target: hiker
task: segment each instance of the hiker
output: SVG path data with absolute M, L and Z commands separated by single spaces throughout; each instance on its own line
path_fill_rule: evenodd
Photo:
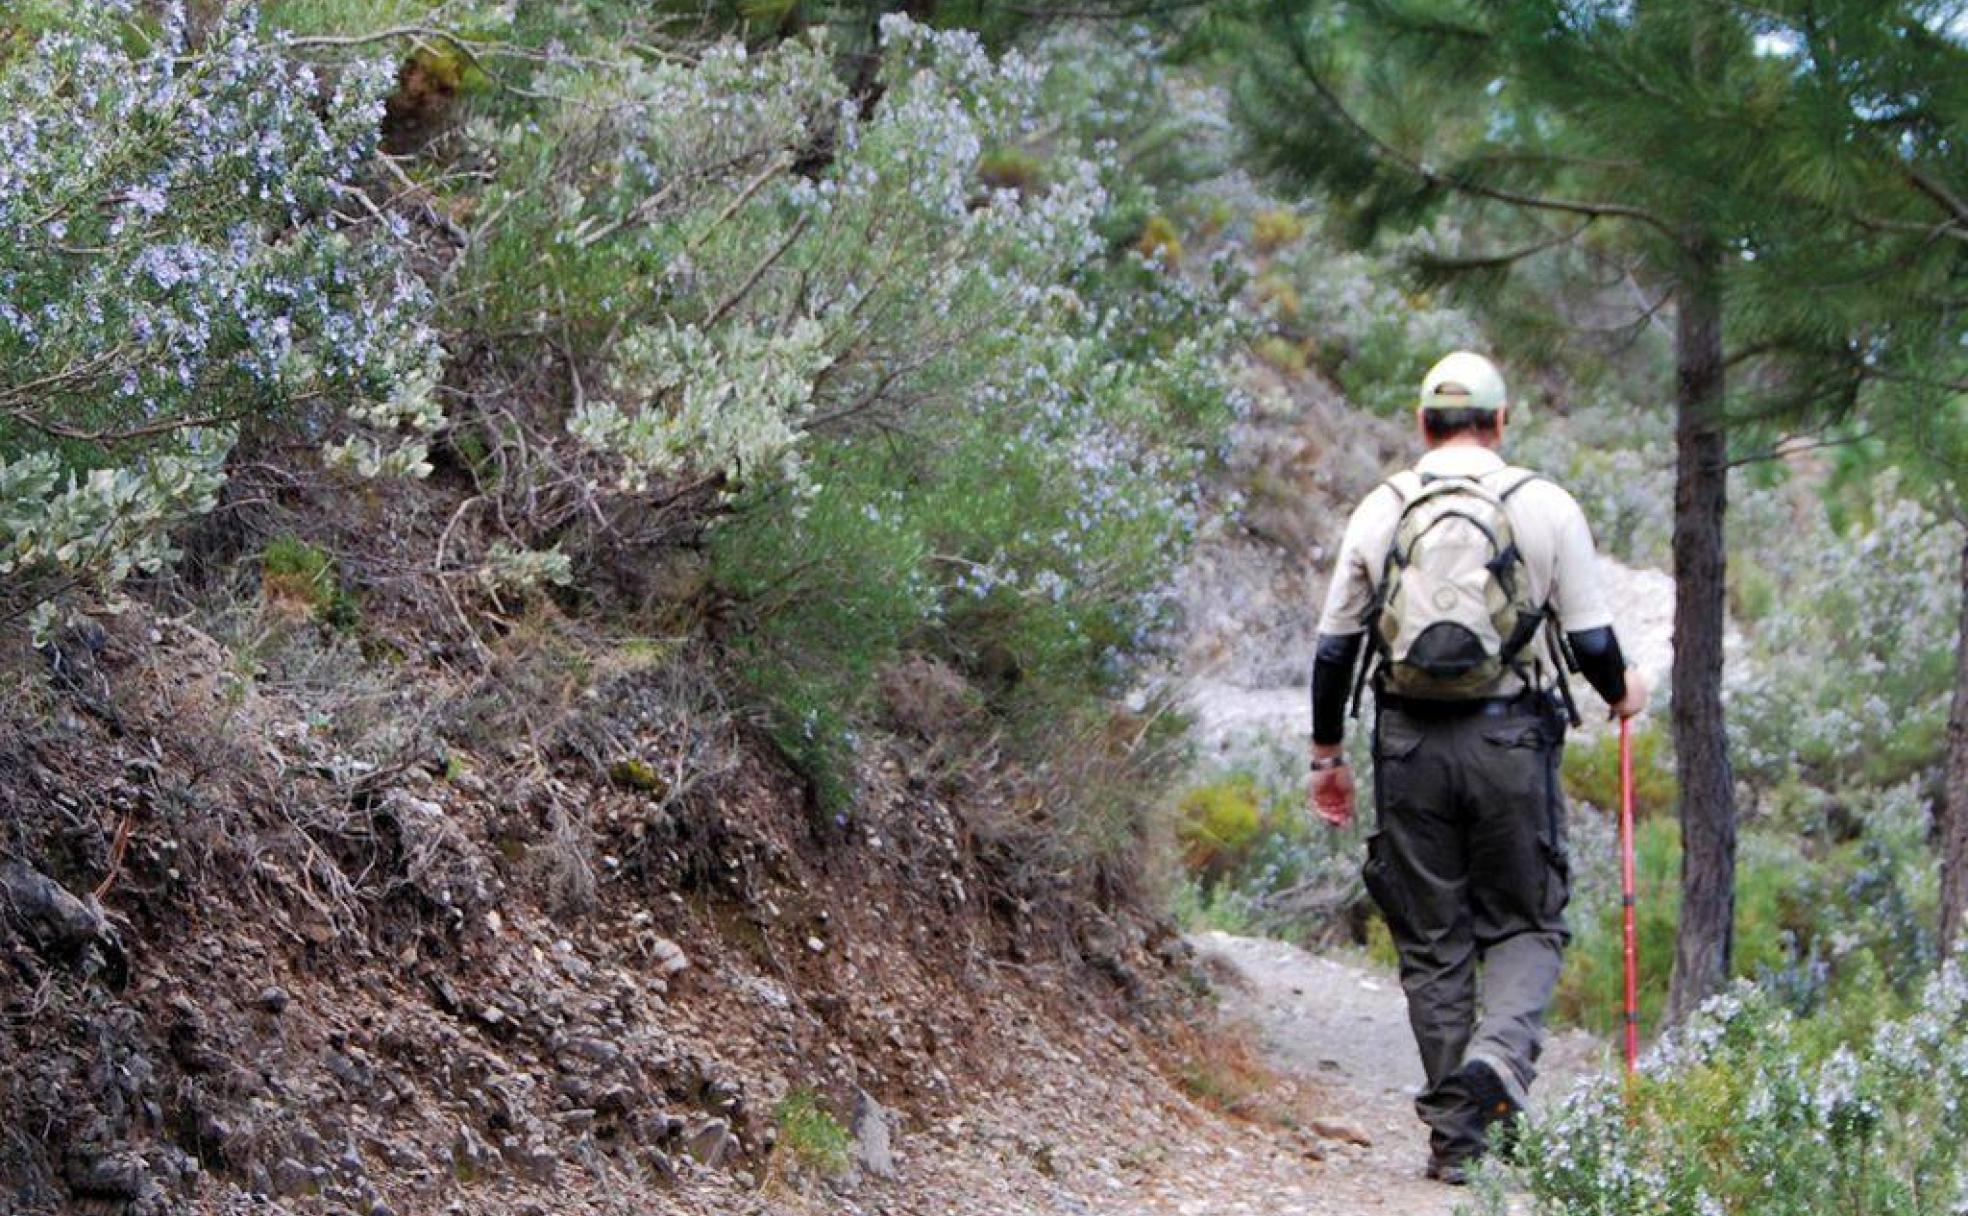
M 1459 1186 L 1496 1127 L 1522 1110 L 1542 1045 L 1544 1012 L 1560 973 L 1570 878 L 1558 770 L 1565 726 L 1579 722 L 1564 672 L 1578 670 L 1620 718 L 1642 712 L 1649 694 L 1642 674 L 1626 668 L 1597 572 L 1590 529 L 1574 498 L 1541 475 L 1507 465 L 1498 454 L 1508 418 L 1505 384 L 1497 368 L 1483 356 L 1460 350 L 1439 361 L 1423 380 L 1417 416 L 1426 451 L 1411 470 L 1396 474 L 1363 498 L 1349 520 L 1325 600 L 1312 670 L 1311 800 L 1316 814 L 1337 828 L 1352 822 L 1356 788 L 1341 746 L 1350 691 L 1356 716 L 1364 685 L 1375 690 L 1372 748 L 1377 829 L 1370 838 L 1362 877 L 1392 934 L 1426 1080 L 1415 1107 L 1430 1130 L 1428 1177 Z

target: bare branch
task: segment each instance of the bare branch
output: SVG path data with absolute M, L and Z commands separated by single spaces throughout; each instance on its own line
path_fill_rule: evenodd
M 407 39 L 421 41 L 450 43 L 470 55 L 471 47 L 455 34 L 425 26 L 402 25 L 354 35 L 311 35 L 291 37 L 283 40 L 285 46 L 301 49 L 328 48 L 351 48 L 369 45 L 379 42 Z
M 810 215 L 803 215 L 788 231 L 782 241 L 761 260 L 733 292 L 717 304 L 701 326 L 707 330 L 716 325 L 752 291 L 770 268 L 782 258 L 809 226 Z

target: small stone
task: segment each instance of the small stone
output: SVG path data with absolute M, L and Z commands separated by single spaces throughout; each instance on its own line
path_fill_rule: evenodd
M 684 1143 L 685 1151 L 695 1160 L 706 1167 L 715 1168 L 721 1163 L 731 1147 L 731 1135 L 728 1123 L 723 1118 L 710 1118 L 699 1123 L 687 1133 Z
M 676 1176 L 676 1167 L 668 1154 L 654 1148 L 643 1150 L 642 1159 L 647 1169 L 659 1180 L 666 1183 L 674 1180 Z
M 860 1169 L 877 1178 L 890 1181 L 898 1175 L 891 1145 L 892 1114 L 864 1090 L 857 1090 L 852 1126 L 854 1139 L 853 1156 L 855 1163 Z
M 818 937 L 809 937 L 806 941 L 806 948 L 813 953 L 818 954 L 823 953 L 826 949 L 826 943 Z
M 69 1187 L 76 1197 L 130 1201 L 134 1201 L 142 1197 L 149 1171 L 142 1158 L 133 1152 L 112 1151 L 70 1161 L 67 1173 Z
M 310 1171 L 304 1164 L 292 1157 L 283 1157 L 273 1165 L 271 1176 L 273 1186 L 278 1194 L 289 1197 L 302 1195 L 311 1189 L 314 1181 Z
M 1341 1118 L 1313 1118 L 1310 1125 L 1313 1132 L 1324 1139 L 1343 1142 L 1369 1148 L 1373 1142 L 1369 1133 L 1358 1124 Z
M 670 939 L 658 937 L 651 942 L 649 949 L 657 969 L 666 977 L 673 976 L 687 969 L 691 964 L 679 945 Z
M 266 1012 L 277 1015 L 283 1013 L 289 1003 L 289 994 L 279 986 L 268 986 L 258 995 L 258 1005 Z
M 606 1066 L 616 1064 L 622 1057 L 622 1050 L 612 1042 L 596 1036 L 577 1036 L 568 1040 L 557 1054 L 563 1060 L 570 1056 L 578 1057 L 594 1063 Z
M 546 1183 L 552 1180 L 558 1164 L 558 1155 L 541 1141 L 532 1141 L 508 1157 L 526 1175 L 535 1182 Z
M 452 1149 L 453 1169 L 464 1179 L 480 1174 L 497 1166 L 501 1160 L 500 1152 L 485 1141 L 467 1125 L 460 1124 Z

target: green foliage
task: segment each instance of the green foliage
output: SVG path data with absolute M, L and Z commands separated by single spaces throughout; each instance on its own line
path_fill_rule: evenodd
M 1953 86 L 1968 66 L 1968 48 L 1952 37 L 1901 37 L 1942 21 L 1914 3 L 1813 7 L 1806 13 L 1719 12 L 1694 0 L 1585 7 L 1544 0 L 1472 8 L 1445 0 L 1383 5 L 1292 0 L 1258 7 L 1236 99 L 1256 163 L 1284 182 L 1330 197 L 1360 245 L 1385 232 L 1431 231 L 1439 239 L 1415 251 L 1424 274 L 1494 298 L 1517 266 L 1587 254 L 1596 262 L 1638 259 L 1665 282 L 1712 275 L 1729 300 L 1731 339 L 1792 374 L 1761 379 L 1754 415 L 1837 416 L 1852 408 L 1855 381 L 1878 377 L 1864 391 L 1890 395 L 1892 384 L 1959 367 L 1960 319 L 1942 320 L 1935 305 L 1962 281 L 1956 252 L 1932 247 L 1929 231 L 1962 232 L 1962 216 L 1943 201 L 1961 195 L 1964 167 L 1956 153 L 1968 112 Z M 1545 293 L 1546 315 L 1564 300 Z
M 995 190 L 1011 190 L 1025 195 L 1044 188 L 1046 167 L 1041 159 L 1029 151 L 1014 146 L 995 148 L 980 156 L 977 167 L 978 180 L 987 188 Z
M 1223 169 L 1221 141 L 1213 137 L 1219 122 L 1214 113 L 1200 112 L 1187 100 L 1191 95 L 1166 67 L 1163 46 L 1139 27 L 1119 37 L 1085 28 L 1058 32 L 1045 40 L 1039 55 L 1051 68 L 1044 83 L 1041 104 L 1048 122 L 1060 125 L 1065 136 L 1083 148 L 1104 150 L 1097 160 L 1098 181 L 1107 201 L 1094 227 L 1116 249 L 1135 241 L 1155 214 L 1187 218 L 1203 193 L 1194 188 Z
M 300 35 L 351 35 L 399 27 L 442 28 L 448 32 L 473 33 L 496 23 L 489 11 L 493 4 L 454 0 L 269 0 L 260 6 L 265 24 Z
M 1811 931 L 1810 908 L 1802 903 L 1806 867 L 1800 854 L 1758 840 L 1746 845 L 1738 859 L 1734 966 L 1738 975 L 1752 976 L 1784 967 L 1792 961 L 1795 944 Z M 1663 815 L 1639 824 L 1636 831 L 1637 952 L 1640 963 L 1639 999 L 1643 1029 L 1658 1030 L 1672 967 L 1679 910 L 1681 853 L 1678 822 Z M 1616 900 L 1602 901 L 1594 915 L 1577 923 L 1553 1009 L 1564 1019 L 1602 1033 L 1612 1033 L 1621 1023 L 1623 1004 L 1623 911 Z
M 344 631 L 352 629 L 359 622 L 360 610 L 357 601 L 341 584 L 332 558 L 322 550 L 288 534 L 270 541 L 261 554 L 261 592 L 269 601 L 285 601 L 302 605 L 315 620 L 328 627 Z
M 620 786 L 646 793 L 663 793 L 667 784 L 654 767 L 644 760 L 632 757 L 616 761 L 609 769 L 610 779 Z
M 1956 570 L 1960 532 L 1900 493 L 1894 478 L 1874 483 L 1843 534 L 1832 529 L 1823 504 L 1786 486 L 1744 498 L 1739 512 L 1756 548 L 1758 577 L 1767 580 L 1771 606 L 1753 626 L 1748 664 L 1739 665 L 1730 683 L 1730 738 L 1739 777 L 1758 793 L 1772 794 L 1793 781 L 1836 793 L 1849 787 L 1888 788 L 1933 769 L 1941 755 L 1953 678 L 1960 589 Z
M 1271 208 L 1258 212 L 1252 219 L 1251 245 L 1254 251 L 1261 255 L 1269 255 L 1302 239 L 1307 234 L 1308 224 L 1304 217 L 1295 211 L 1283 208 Z
M 907 652 L 930 654 L 970 679 L 1017 746 L 1047 752 L 1043 723 L 1082 720 L 1168 622 L 1168 581 L 1195 520 L 1195 477 L 1237 400 L 1226 355 L 1235 334 L 1220 285 L 1195 285 L 1114 247 L 1116 211 L 1150 198 L 1134 167 L 1168 160 L 1172 122 L 1094 99 L 1158 99 L 1161 78 L 1122 71 L 1073 38 L 993 59 L 973 37 L 886 17 L 874 94 L 858 105 L 825 37 L 807 34 L 756 50 L 721 41 L 685 62 L 625 56 L 597 35 L 581 63 L 545 67 L 531 83 L 548 101 L 529 114 L 476 105 L 465 140 L 498 170 L 474 207 L 491 218 L 460 269 L 454 323 L 503 336 L 500 359 L 515 380 L 568 361 L 574 399 L 520 423 L 473 426 L 474 467 L 536 540 L 556 543 L 583 587 L 589 568 L 621 564 L 639 539 L 701 534 L 712 593 L 739 627 L 720 631 L 773 737 L 814 784 L 823 821 L 839 820 L 853 797 L 855 746 L 872 710 L 873 677 Z M 1019 138 L 1058 99 L 1076 100 L 1044 140 Z
M 1598 547 L 1630 564 L 1666 568 L 1671 561 L 1673 477 L 1663 456 L 1673 445 L 1671 418 L 1649 409 L 1630 387 L 1597 391 L 1584 400 L 1564 402 L 1565 414 L 1513 406 L 1507 440 L 1509 458 L 1547 474 L 1573 494 L 1589 521 Z M 1756 541 L 1744 547 L 1753 551 Z
M 1421 375 L 1446 349 L 1483 345 L 1473 319 L 1453 306 L 1401 290 L 1396 259 L 1338 250 L 1328 239 L 1311 239 L 1308 222 L 1292 211 L 1262 212 L 1253 223 L 1253 242 L 1273 243 L 1270 261 L 1255 291 L 1258 302 L 1268 306 L 1279 322 L 1307 335 L 1319 351 L 1318 364 L 1342 386 L 1350 401 L 1373 412 L 1398 417 L 1412 410 Z M 1303 370 L 1307 354 L 1281 338 L 1259 346 L 1259 354 L 1283 370 Z
M 1835 842 L 1751 830 L 1741 840 L 1737 871 L 1734 974 L 1760 983 L 1800 1011 L 1815 1009 L 1828 998 L 1862 989 L 1882 973 L 1905 992 L 1934 960 L 1935 862 L 1925 843 L 1925 813 L 1911 788 L 1874 796 L 1852 810 L 1858 838 Z M 1616 842 L 1610 825 L 1583 834 L 1576 821 L 1573 829 L 1574 904 L 1569 917 L 1575 932 L 1553 1007 L 1556 1017 L 1606 1034 L 1617 1030 L 1623 1012 L 1623 913 L 1617 897 Z M 1658 1032 L 1672 965 L 1680 896 L 1680 841 L 1677 821 L 1658 815 L 1640 824 L 1636 833 L 1637 939 L 1643 1031 Z
M 1587 742 L 1573 741 L 1566 748 L 1562 764 L 1563 786 L 1568 797 L 1617 815 L 1620 805 L 1619 742 L 1617 731 L 1609 728 Z M 1672 816 L 1679 794 L 1673 764 L 1669 734 L 1665 726 L 1648 721 L 1635 726 L 1632 733 L 1636 817 Z
M 1517 1173 L 1540 1211 L 1645 1213 L 1651 1216 L 1699 1216 L 1722 1211 L 1751 1216 L 1796 1216 L 1832 1212 L 1879 1216 L 1935 1216 L 1958 1209 L 1964 1190 L 1959 1147 L 1968 1128 L 1968 1050 L 1968 984 L 1953 965 L 1932 976 L 1911 1001 L 1880 985 L 1856 985 L 1847 999 L 1808 1018 L 1799 1018 L 1767 994 L 1743 985 L 1716 998 L 1645 1062 L 1639 1082 L 1625 1087 L 1611 1078 L 1582 1091 L 1530 1128 L 1519 1146 Z
M 1254 287 L 1254 296 L 1260 307 L 1277 322 L 1289 326 L 1299 321 L 1304 311 L 1303 300 L 1297 288 L 1285 277 L 1274 275 L 1264 275 L 1257 280 Z
M 1253 779 L 1246 775 L 1241 775 L 1196 787 L 1183 796 L 1178 809 L 1177 835 L 1185 853 L 1185 864 L 1208 879 L 1245 862 L 1265 822 L 1265 813 L 1259 804 L 1259 792 Z
M 1133 243 L 1133 248 L 1144 258 L 1168 268 L 1180 265 L 1183 254 L 1181 237 L 1173 221 L 1164 215 L 1155 214 L 1148 217 Z
M 1355 931 L 1355 914 L 1365 899 L 1358 864 L 1372 812 L 1367 807 L 1348 829 L 1335 829 L 1312 819 L 1305 805 L 1304 754 L 1296 747 L 1278 744 L 1242 751 L 1232 764 L 1204 774 L 1177 802 L 1176 834 L 1185 866 L 1175 891 L 1176 914 L 1188 926 L 1244 933 L 1271 933 L 1307 941 L 1344 939 Z M 1363 749 L 1354 762 L 1365 763 Z
M 778 1132 L 777 1150 L 789 1154 L 800 1167 L 829 1178 L 844 1175 L 851 1165 L 852 1138 L 849 1132 L 826 1108 L 819 1094 L 811 1088 L 801 1087 L 791 1091 L 773 1107 L 772 1117 Z
M 1257 339 L 1252 345 L 1253 354 L 1265 363 L 1277 370 L 1290 375 L 1304 374 L 1308 366 L 1308 356 L 1304 346 L 1277 335 L 1266 335 Z
M 33 607 L 40 630 L 52 621 L 52 591 L 66 586 L 111 597 L 129 575 L 160 570 L 174 556 L 167 530 L 213 505 L 232 442 L 244 428 L 302 426 L 331 463 L 364 474 L 423 474 L 426 439 L 444 420 L 432 396 L 441 353 L 428 326 L 429 293 L 409 269 L 395 231 L 338 212 L 357 189 L 353 179 L 375 145 L 387 65 L 351 61 L 325 78 L 263 38 L 250 16 L 227 15 L 194 38 L 181 12 L 117 3 L 67 6 L 43 17 L 31 53 L 0 57 L 0 231 L 0 508 L 0 619 Z
M 1753 625 L 1764 620 L 1778 607 L 1781 591 L 1776 579 L 1752 557 L 1743 554 L 1731 560 L 1727 574 L 1729 611 L 1736 620 Z
M 1259 920 L 1260 913 L 1253 905 L 1247 893 L 1235 887 L 1221 884 L 1206 886 L 1192 876 L 1184 875 L 1176 884 L 1170 898 L 1170 913 L 1186 932 L 1216 931 L 1243 936 L 1257 935 L 1265 931 Z

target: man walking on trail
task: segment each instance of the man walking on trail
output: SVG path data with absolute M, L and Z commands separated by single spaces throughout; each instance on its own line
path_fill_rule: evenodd
M 1576 723 L 1565 668 L 1581 672 L 1619 717 L 1640 713 L 1649 695 L 1643 677 L 1625 666 L 1597 574 L 1590 529 L 1569 493 L 1533 472 L 1508 466 L 1498 454 L 1508 416 L 1505 386 L 1497 367 L 1480 355 L 1456 351 L 1424 378 L 1417 416 L 1427 450 L 1413 468 L 1390 478 L 1361 501 L 1349 521 L 1324 604 L 1312 674 L 1311 800 L 1317 815 L 1339 828 L 1352 822 L 1356 789 L 1341 747 L 1349 690 L 1357 708 L 1362 684 L 1374 688 L 1373 756 L 1376 827 L 1362 875 L 1392 934 L 1426 1079 L 1416 1109 L 1431 1131 L 1428 1177 L 1459 1185 L 1488 1146 L 1489 1130 L 1522 1110 L 1542 1045 L 1544 1012 L 1557 981 L 1568 931 L 1562 915 L 1571 892 L 1558 764 L 1567 718 Z

